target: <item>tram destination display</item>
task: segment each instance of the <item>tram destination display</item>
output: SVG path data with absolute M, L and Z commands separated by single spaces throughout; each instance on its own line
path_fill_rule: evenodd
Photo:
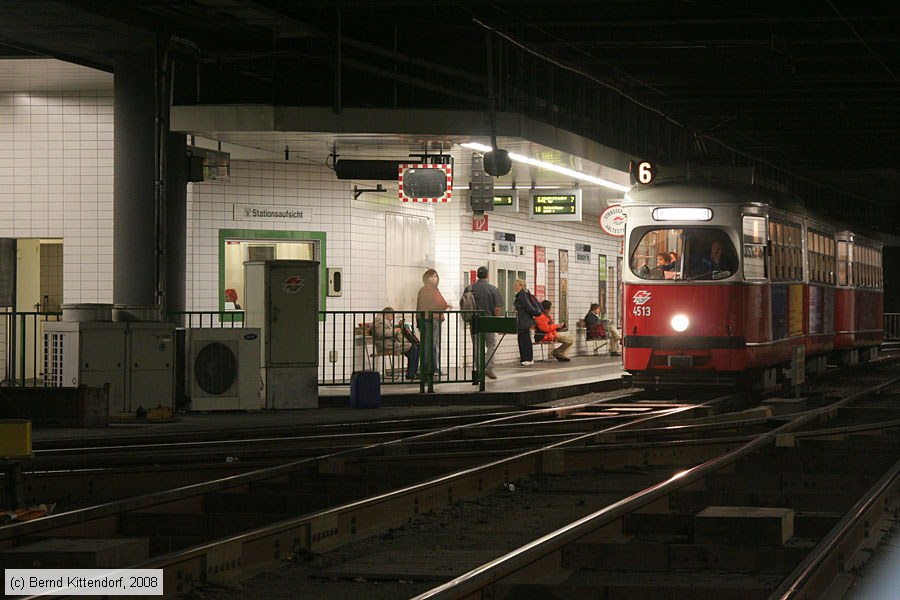
M 536 190 L 531 192 L 531 205 L 530 220 L 535 221 L 581 221 L 582 215 L 582 194 L 580 189 L 560 189 L 556 190 Z

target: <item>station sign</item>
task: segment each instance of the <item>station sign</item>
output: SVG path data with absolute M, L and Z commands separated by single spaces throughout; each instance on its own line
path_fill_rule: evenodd
M 616 237 L 621 237 L 625 236 L 626 216 L 621 205 L 614 205 L 605 209 L 599 218 L 599 223 L 603 231 L 609 235 Z

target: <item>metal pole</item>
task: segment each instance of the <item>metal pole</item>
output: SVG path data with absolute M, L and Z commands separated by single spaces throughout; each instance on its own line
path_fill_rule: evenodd
M 486 352 L 485 341 L 485 333 L 479 329 L 478 336 L 478 347 L 477 351 L 479 360 L 478 376 L 479 386 L 479 391 L 485 391 L 485 377 L 486 363 L 485 356 Z

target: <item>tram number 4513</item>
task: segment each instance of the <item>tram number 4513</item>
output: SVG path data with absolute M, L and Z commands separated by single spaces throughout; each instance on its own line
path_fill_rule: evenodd
M 649 317 L 651 314 L 651 307 L 647 306 L 634 306 L 632 310 L 633 315 L 637 317 Z

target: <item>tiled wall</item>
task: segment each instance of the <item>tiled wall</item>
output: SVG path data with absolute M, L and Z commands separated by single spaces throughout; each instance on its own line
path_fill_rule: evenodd
M 517 269 L 525 271 L 528 288 L 534 288 L 534 246 L 545 246 L 547 259 L 557 261 L 561 249 L 568 250 L 568 308 L 570 332 L 575 332 L 577 321 L 586 314 L 591 303 L 598 300 L 598 255 L 606 256 L 608 266 L 615 266 L 621 240 L 604 234 L 597 223 L 596 218 L 584 217 L 581 222 L 541 223 L 529 220 L 529 206 L 527 197 L 521 197 L 518 213 L 496 211 L 487 213 L 490 232 L 472 232 L 472 213 L 461 212 L 458 227 L 460 241 L 461 269 L 466 273 L 492 260 L 515 265 Z M 524 254 L 520 256 L 492 254 L 490 248 L 496 231 L 516 234 L 516 244 L 524 246 Z M 499 364 L 513 362 L 519 358 L 515 334 L 508 334 L 499 348 L 495 359 Z M 591 264 L 575 263 L 575 244 L 589 244 L 591 248 Z M 610 312 L 615 305 L 615 281 L 609 281 L 607 287 L 607 301 Z M 451 292 L 457 299 L 462 291 L 462 274 L 455 279 L 461 282 Z M 552 298 L 554 316 L 559 314 L 556 298 Z
M 434 223 L 436 211 L 448 210 L 446 206 L 398 202 L 396 195 L 365 193 L 354 199 L 353 182 L 336 178 L 333 171 L 320 163 L 234 161 L 232 165 L 231 182 L 227 184 L 205 183 L 189 184 L 187 227 L 187 306 L 189 310 L 213 310 L 218 308 L 218 242 L 220 229 L 285 230 L 326 232 L 326 266 L 343 268 L 343 297 L 327 298 L 327 310 L 375 310 L 385 306 L 385 213 L 392 212 L 424 216 Z M 291 223 L 233 220 L 233 204 L 254 204 L 268 206 L 305 207 L 312 216 L 307 223 Z
M 64 303 L 112 302 L 113 260 L 113 98 L 111 91 L 81 91 L 35 94 L 0 94 L 0 237 L 37 238 L 64 238 Z
M 385 304 L 385 213 L 394 212 L 428 217 L 432 233 L 431 264 L 441 275 L 441 289 L 448 301 L 457 308 L 464 274 L 492 258 L 488 249 L 495 230 L 517 233 L 517 243 L 525 246 L 524 257 L 500 257 L 521 267 L 534 279 L 533 245 L 543 245 L 552 259 L 562 247 L 570 251 L 569 272 L 570 322 L 580 318 L 596 296 L 597 266 L 574 263 L 574 243 L 592 244 L 592 255 L 606 254 L 612 266 L 620 240 L 603 235 L 592 220 L 561 225 L 535 224 L 527 219 L 527 200 L 518 214 L 490 213 L 491 232 L 471 232 L 471 215 L 464 211 L 464 197 L 460 195 L 448 204 L 399 203 L 393 194 L 365 193 L 354 199 L 353 181 L 339 181 L 331 170 L 321 163 L 234 161 L 231 184 L 197 183 L 188 185 L 186 306 L 190 310 L 212 310 L 218 308 L 218 233 L 220 229 L 245 229 L 318 231 L 327 233 L 327 265 L 344 268 L 344 296 L 327 300 L 329 310 L 376 310 Z M 113 302 L 113 98 L 111 90 L 36 94 L 0 94 L 0 237 L 63 238 L 64 293 L 60 303 Z M 306 223 L 276 223 L 233 220 L 233 205 L 237 203 L 310 208 L 313 217 Z M 499 360 L 514 360 L 515 342 L 506 341 Z

